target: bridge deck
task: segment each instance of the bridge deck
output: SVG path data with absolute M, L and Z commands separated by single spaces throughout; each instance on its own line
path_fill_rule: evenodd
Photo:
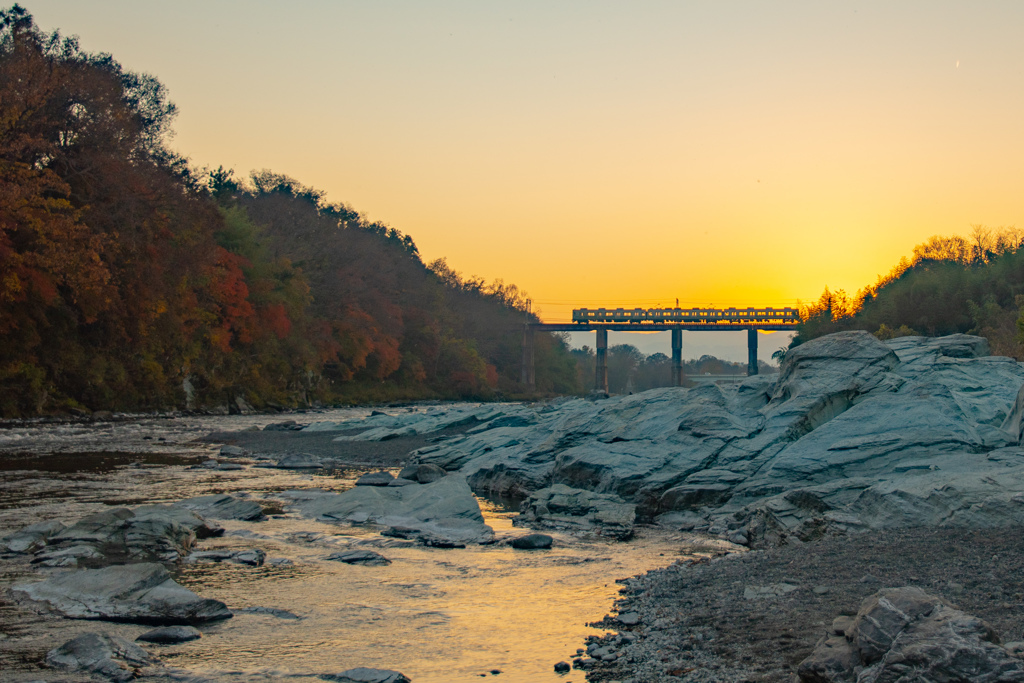
M 712 323 L 666 323 L 644 322 L 642 323 L 532 323 L 528 325 L 532 330 L 553 332 L 557 331 L 582 332 L 601 330 L 635 332 L 684 330 L 691 331 L 732 331 L 755 330 L 776 331 L 791 330 L 795 331 L 796 323 L 734 323 L 730 322 Z

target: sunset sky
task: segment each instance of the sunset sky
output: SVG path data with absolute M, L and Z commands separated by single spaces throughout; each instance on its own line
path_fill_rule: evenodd
M 871 282 L 930 235 L 968 232 L 972 224 L 1024 226 L 1024 39 L 1024 2 L 837 2 L 344 2 L 340 1 L 244 2 L 28 0 L 23 3 L 43 29 L 79 35 L 84 49 L 111 52 L 125 67 L 158 76 L 180 108 L 173 146 L 196 164 L 282 172 L 414 237 L 425 261 L 443 256 L 462 273 L 516 283 L 529 293 L 546 321 L 567 319 L 574 305 L 776 305 L 817 298 L 825 285 L 854 291 Z

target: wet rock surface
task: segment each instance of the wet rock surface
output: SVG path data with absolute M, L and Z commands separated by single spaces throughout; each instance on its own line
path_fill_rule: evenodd
M 515 525 L 533 528 L 566 530 L 579 533 L 592 533 L 621 540 L 625 540 L 632 536 L 635 519 L 635 505 L 626 502 L 617 496 L 609 494 L 601 494 L 558 484 L 532 493 L 522 505 L 521 515 L 514 520 Z
M 200 631 L 194 627 L 190 626 L 170 626 L 153 629 L 142 634 L 137 637 L 136 641 L 150 642 L 161 644 L 168 644 L 186 642 L 198 639 L 202 636 Z
M 197 539 L 217 536 L 223 533 L 222 528 L 183 508 L 151 505 L 132 509 L 121 507 L 86 516 L 70 526 L 61 528 L 47 527 L 45 533 L 38 530 L 46 525 L 27 527 L 11 537 L 16 546 L 25 548 L 22 552 L 34 551 L 32 562 L 44 567 L 100 566 L 109 564 L 153 560 L 171 563 L 186 554 L 194 545 Z
M 321 675 L 320 678 L 324 680 L 335 681 L 339 683 L 411 683 L 409 678 L 397 671 L 359 667 L 331 675 Z
M 355 487 L 340 494 L 324 493 L 317 495 L 301 494 L 292 496 L 296 506 L 305 515 L 330 521 L 360 524 L 369 523 L 396 528 L 441 541 L 483 543 L 493 541 L 493 530 L 485 524 L 478 503 L 464 478 L 458 475 L 450 475 L 429 484 L 394 487 L 376 485 Z M 282 497 L 290 496 L 287 491 Z
M 175 506 L 193 511 L 205 518 L 227 520 L 259 521 L 265 518 L 262 507 L 255 501 L 242 499 L 226 494 L 215 494 L 195 497 L 176 502 Z
M 128 641 L 118 637 L 100 633 L 86 633 L 47 653 L 45 659 L 46 667 L 81 675 L 95 675 L 110 681 L 123 682 L 132 680 L 140 675 L 140 669 L 158 663 L 144 649 Z
M 10 589 L 16 599 L 31 601 L 67 618 L 108 620 L 166 625 L 193 624 L 228 618 L 232 615 L 223 603 L 210 599 L 204 599 L 177 584 L 162 565 L 153 563 L 109 566 L 103 569 L 68 571 L 38 582 L 17 584 Z

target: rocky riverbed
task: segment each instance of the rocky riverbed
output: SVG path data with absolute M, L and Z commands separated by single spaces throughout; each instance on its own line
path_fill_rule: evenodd
M 393 674 L 340 673 L 343 657 L 322 658 L 342 642 L 367 641 L 363 665 L 402 661 L 401 673 L 422 681 L 500 675 L 512 681 L 588 675 L 591 680 L 801 681 L 1024 680 L 1017 641 L 1024 639 L 1022 549 L 1014 530 L 1024 518 L 1023 367 L 1012 359 L 989 356 L 986 340 L 965 335 L 880 341 L 864 332 L 822 337 L 789 352 L 778 375 L 754 377 L 735 385 L 664 389 L 602 400 L 565 399 L 539 404 L 450 405 L 261 418 L 220 418 L 196 425 L 130 419 L 110 426 L 110 450 L 139 452 L 134 467 L 112 455 L 107 477 L 20 474 L 4 480 L 11 499 L 0 518 L 8 534 L 4 577 L 12 619 L 34 624 L 0 641 L 0 655 L 21 667 L 69 661 L 56 647 L 72 610 L 100 596 L 119 566 L 135 567 L 134 611 L 102 618 L 152 622 L 151 612 L 137 612 L 151 591 L 171 590 L 159 568 L 169 568 L 174 587 L 199 593 L 172 621 L 199 626 L 203 636 L 163 655 L 159 671 L 120 641 L 95 641 L 129 631 L 94 635 L 89 642 L 116 654 L 99 665 L 160 677 L 177 668 L 216 677 L 307 675 L 335 681 Z M 30 452 L 28 461 L 84 462 L 67 452 L 101 449 L 105 436 L 94 425 L 6 429 L 0 448 Z M 614 613 L 595 623 L 587 643 L 558 642 L 550 623 L 599 619 L 551 607 L 568 592 L 611 601 L 617 587 L 623 592 Z M 451 650 L 437 637 L 462 618 L 464 645 L 472 642 L 483 657 Z M 480 503 L 473 493 L 514 499 L 521 514 Z M 265 642 L 255 649 L 234 627 L 243 617 Z M 196 619 L 222 608 L 203 600 L 220 601 L 233 619 Z M 517 653 L 492 669 L 485 662 L 501 649 Z M 510 624 L 525 613 L 538 637 Z M 464 577 L 473 599 L 458 598 L 456 577 Z M 355 588 L 351 598 L 330 598 L 344 584 Z M 271 620 L 274 626 L 260 632 L 253 619 Z M 884 639 L 867 625 L 886 622 Z M 230 647 L 208 645 L 219 635 Z

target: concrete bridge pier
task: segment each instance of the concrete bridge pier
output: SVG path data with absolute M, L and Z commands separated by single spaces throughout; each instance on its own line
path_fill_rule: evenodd
M 602 392 L 608 395 L 607 344 L 608 346 L 608 331 L 605 329 L 596 329 L 596 336 L 595 381 L 595 391 Z
M 758 346 L 757 330 L 752 328 L 747 330 L 748 340 L 748 376 L 753 376 L 758 374 L 757 346 Z
M 536 387 L 535 382 L 534 341 L 534 328 L 529 324 L 525 324 L 524 329 L 522 348 L 522 359 L 521 382 L 530 391 L 534 391 Z
M 677 387 L 682 386 L 682 329 L 673 329 L 671 332 L 672 363 L 671 376 L 672 385 Z

